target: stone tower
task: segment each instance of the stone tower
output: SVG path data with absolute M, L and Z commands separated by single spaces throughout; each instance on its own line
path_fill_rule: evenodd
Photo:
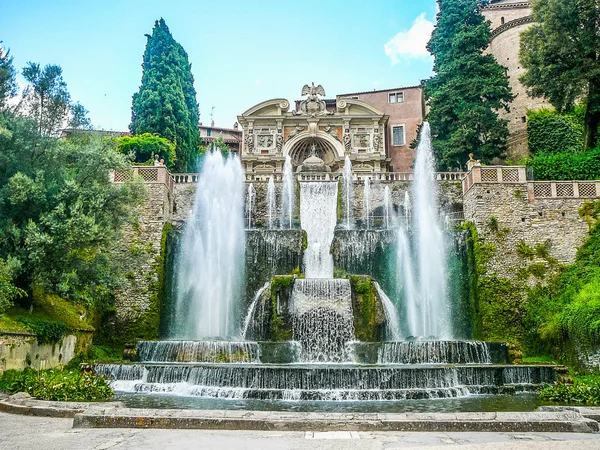
M 483 15 L 491 22 L 492 36 L 490 45 L 487 52 L 495 56 L 498 62 L 506 67 L 509 82 L 515 97 L 510 106 L 510 112 L 501 111 L 501 117 L 508 120 L 509 136 L 509 143 L 508 158 L 515 160 L 528 155 L 526 114 L 528 110 L 537 109 L 550 106 L 546 100 L 528 96 L 525 87 L 520 83 L 519 78 L 525 71 L 520 65 L 519 58 L 520 34 L 533 24 L 530 1 L 508 0 L 492 0 L 488 6 L 484 8 Z

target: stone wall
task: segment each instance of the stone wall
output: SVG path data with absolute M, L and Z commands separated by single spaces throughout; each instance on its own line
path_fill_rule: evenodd
M 489 264 L 489 270 L 503 277 L 516 277 L 519 269 L 524 268 L 536 261 L 541 263 L 544 258 L 536 257 L 532 260 L 519 255 L 518 248 L 521 242 L 530 247 L 541 246 L 547 247 L 549 255 L 563 265 L 574 262 L 577 249 L 588 235 L 588 225 L 578 212 L 587 198 L 530 198 L 529 183 L 477 183 L 472 186 L 464 196 L 464 208 L 465 220 L 474 223 L 481 239 L 493 243 L 496 247 Z
M 117 340 L 122 341 L 131 338 L 151 338 L 157 336 L 160 307 L 161 284 L 159 279 L 162 272 L 162 252 L 161 243 L 166 225 L 171 223 L 174 200 L 173 190 L 164 183 L 145 183 L 147 199 L 139 209 L 137 221 L 125 227 L 121 240 L 115 243 L 113 254 L 121 265 L 126 278 L 125 283 L 115 294 L 115 314 L 102 339 Z
M 0 373 L 9 369 L 22 370 L 29 367 L 35 369 L 47 369 L 67 364 L 79 353 L 88 351 L 91 344 L 91 340 L 92 332 L 77 332 L 77 336 L 72 334 L 64 337 L 60 343 L 52 344 L 38 344 L 35 334 L 23 333 L 0 332 Z

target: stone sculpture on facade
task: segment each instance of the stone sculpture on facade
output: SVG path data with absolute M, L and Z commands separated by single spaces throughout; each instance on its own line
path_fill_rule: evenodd
M 306 85 L 304 86 L 301 93 L 302 96 L 307 96 L 307 98 L 300 103 L 299 112 L 294 112 L 295 115 L 306 115 L 314 117 L 320 115 L 329 114 L 326 108 L 325 101 L 319 97 L 324 97 L 326 95 L 324 89 L 321 85 L 315 86 L 313 81 L 312 86 Z

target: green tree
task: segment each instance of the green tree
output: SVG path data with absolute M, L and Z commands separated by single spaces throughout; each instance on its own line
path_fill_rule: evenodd
M 13 59 L 10 55 L 10 50 L 5 50 L 0 44 L 0 110 L 6 109 L 8 100 L 16 95 L 17 91 L 16 74 L 13 64 Z
M 69 118 L 71 99 L 66 84 L 62 76 L 62 68 L 57 65 L 47 65 L 43 68 L 37 63 L 28 62 L 22 73 L 29 86 L 24 89 L 23 96 L 27 115 L 37 122 L 38 133 L 43 136 L 55 136 L 61 128 L 65 126 Z
M 176 146 L 167 139 L 156 134 L 144 133 L 144 134 L 133 136 L 125 136 L 118 139 L 118 148 L 120 152 L 126 155 L 133 155 L 133 162 L 144 164 L 152 164 L 156 155 L 165 160 L 165 164 L 169 169 L 173 169 L 176 159 Z
M 490 42 L 491 33 L 489 25 L 481 13 L 481 7 L 486 3 L 479 0 L 438 0 L 440 10 L 437 17 L 437 24 L 427 48 L 434 57 L 434 76 L 424 82 L 424 93 L 430 104 L 429 120 L 439 169 L 450 169 L 466 163 L 469 154 L 473 153 L 484 162 L 489 162 L 496 157 L 502 157 L 506 148 L 506 141 L 508 134 L 507 121 L 499 118 L 498 111 L 504 109 L 508 110 L 508 104 L 513 98 L 505 70 L 492 56 L 483 54 Z
M 109 171 L 126 167 L 128 160 L 116 150 L 114 141 L 98 138 L 63 140 L 39 136 L 37 120 L 5 112 L 0 114 L 0 125 L 9 131 L 0 135 L 0 248 L 0 258 L 7 260 L 10 256 L 18 265 L 17 286 L 30 292 L 33 287 L 38 287 L 89 307 L 97 307 L 110 304 L 114 289 L 122 278 L 110 253 L 110 247 L 118 237 L 122 224 L 131 218 L 142 197 L 143 186 L 136 182 L 120 187 L 109 182 Z
M 15 299 L 23 296 L 25 292 L 14 285 L 13 280 L 15 274 L 19 268 L 19 264 L 17 260 L 9 257 L 7 261 L 0 258 L 0 315 L 2 315 L 6 309 L 10 307 Z
M 521 64 L 526 70 L 521 79 L 531 95 L 548 98 L 554 107 L 561 112 L 570 110 L 579 99 L 586 99 L 585 126 L 584 141 L 587 148 L 593 148 L 597 145 L 600 120 L 600 63 L 598 50 L 600 46 L 600 9 L 596 0 L 532 0 L 532 12 L 535 23 L 521 34 L 520 53 Z
M 174 40 L 164 20 L 155 21 L 152 36 L 146 35 L 148 39 L 143 58 L 143 71 L 141 85 L 138 92 L 133 97 L 130 131 L 135 135 L 146 133 L 156 133 L 176 144 L 177 158 L 175 168 L 179 171 L 188 171 L 193 165 L 198 155 L 199 137 L 198 123 L 199 119 L 198 107 L 191 69 L 187 54 L 181 45 Z

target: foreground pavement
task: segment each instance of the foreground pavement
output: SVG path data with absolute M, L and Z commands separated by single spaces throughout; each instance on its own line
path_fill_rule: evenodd
M 283 432 L 261 431 L 131 429 L 114 428 L 88 429 L 72 428 L 73 420 L 68 418 L 31 417 L 14 414 L 0 413 L 0 450 L 24 450 L 35 449 L 54 450 L 77 449 L 114 450 L 129 449 L 154 449 L 167 450 L 172 449 L 263 450 L 319 450 L 323 449 L 344 450 L 407 449 L 429 448 L 474 450 L 478 449 L 559 450 L 600 449 L 600 434 L 560 433 L 485 433 L 463 432 L 452 433 L 438 432 L 354 432 L 350 431 L 332 432 Z

